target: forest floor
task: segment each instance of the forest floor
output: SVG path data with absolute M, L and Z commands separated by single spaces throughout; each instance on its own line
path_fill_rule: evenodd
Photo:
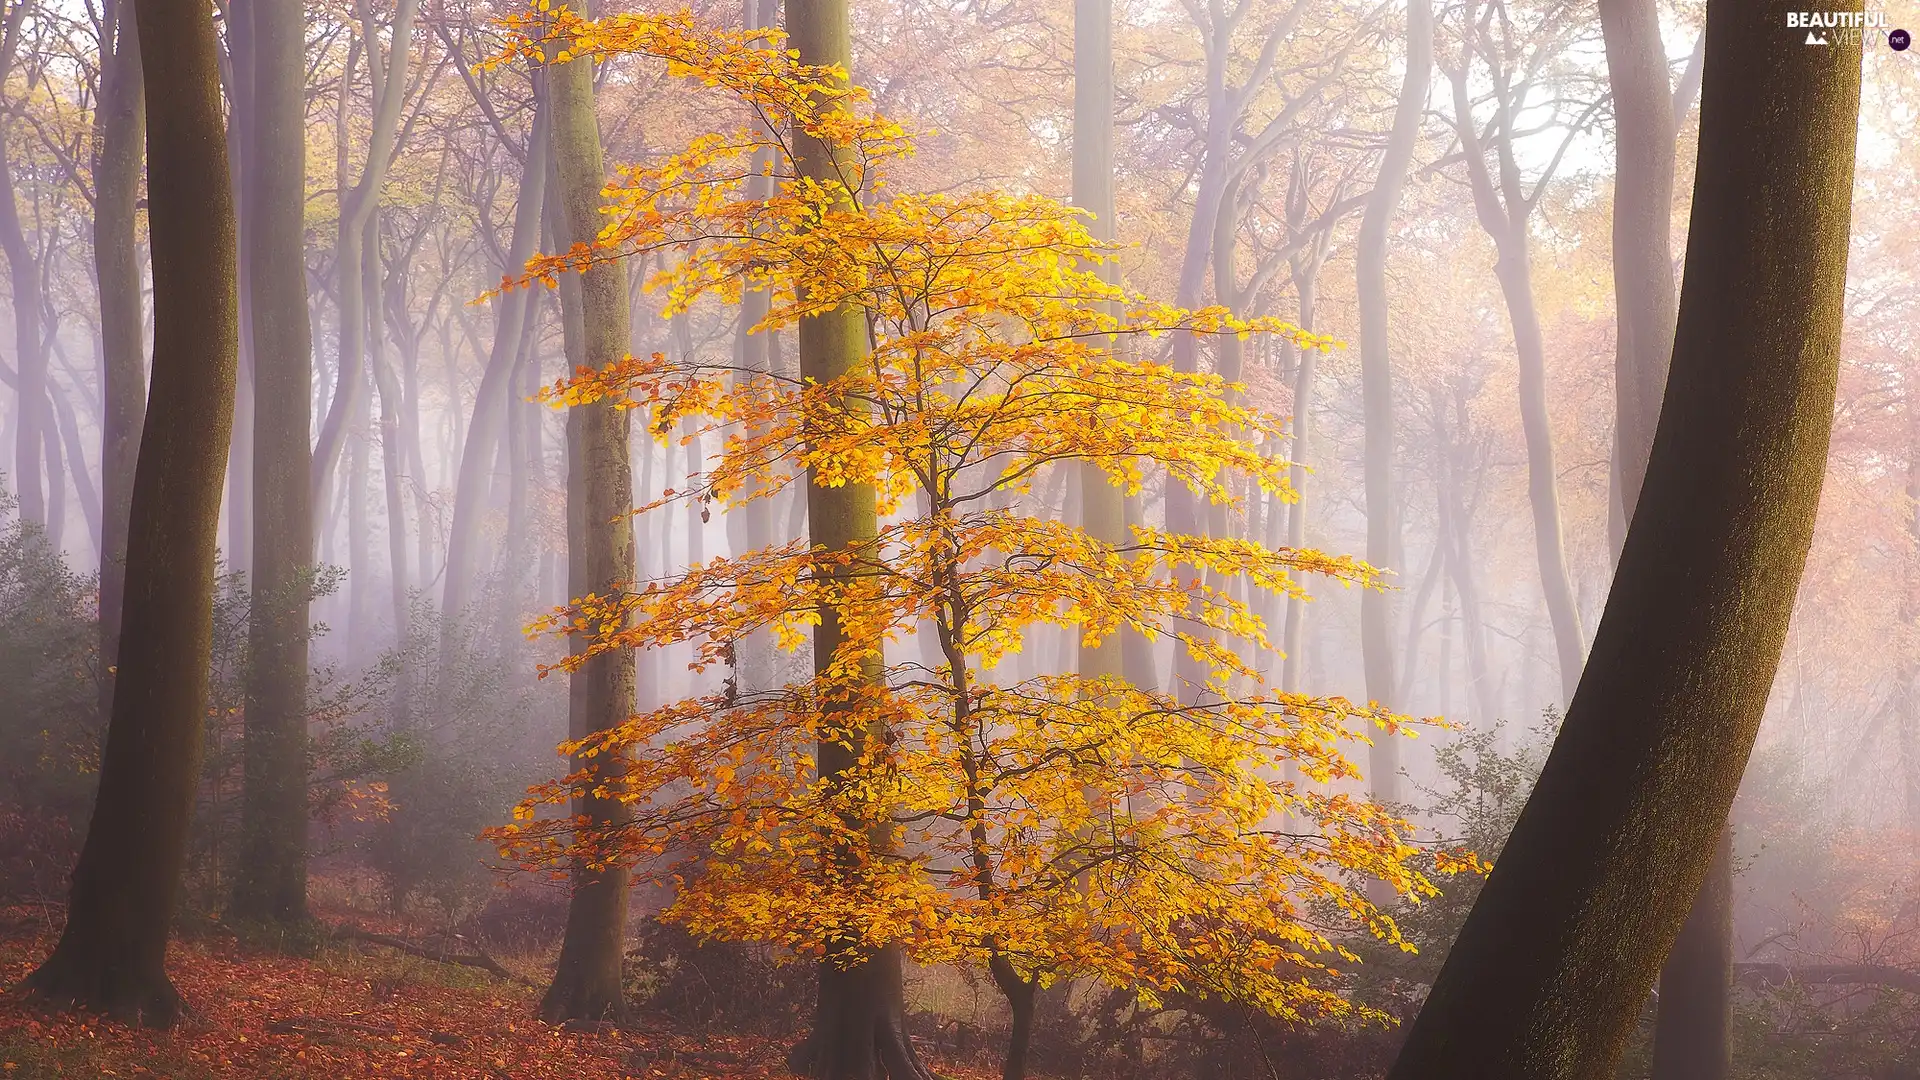
M 539 993 L 521 981 L 354 942 L 328 944 L 309 960 L 248 948 L 230 935 L 206 932 L 175 941 L 168 956 L 171 975 L 191 1011 L 172 1031 L 133 1029 L 82 1014 L 46 1012 L 10 989 L 0 1000 L 0 1079 L 135 1077 L 175 1080 L 341 1080 L 346 1077 L 409 1080 L 653 1080 L 754 1080 L 784 1076 L 785 1043 L 681 1030 L 645 1018 L 625 1029 L 575 1031 L 549 1026 L 533 1016 Z M 0 986 L 16 987 L 56 940 L 63 912 L 45 905 L 0 906 Z M 976 1066 L 938 1063 L 936 1070 L 957 1080 L 984 1080 L 990 1074 Z

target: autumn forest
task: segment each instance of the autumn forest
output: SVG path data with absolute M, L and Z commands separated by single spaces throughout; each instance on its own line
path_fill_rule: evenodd
M 1801 11 L 1777 0 L 651 0 L 0 0 L 0 1067 L 7 1077 L 974 1080 L 1883 1080 L 1920 1076 L 1920 335 L 1920 69 L 1898 6 Z

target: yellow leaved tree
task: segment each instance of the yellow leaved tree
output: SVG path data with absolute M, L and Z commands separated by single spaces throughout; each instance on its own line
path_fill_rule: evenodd
M 1014 1006 L 1016 1041 L 1030 1031 L 1034 986 L 1092 977 L 1141 995 L 1222 995 L 1289 1017 L 1357 1015 L 1323 976 L 1354 959 L 1336 941 L 1363 931 L 1404 944 L 1362 888 L 1377 879 L 1407 898 L 1429 895 L 1403 821 L 1338 787 L 1357 776 L 1343 749 L 1405 721 L 1352 703 L 1267 690 L 1243 654 L 1273 647 L 1236 582 L 1293 595 L 1303 574 L 1378 588 L 1376 570 L 1348 558 L 1136 526 L 1120 546 L 1019 507 L 1044 472 L 1088 462 L 1131 492 L 1152 476 L 1222 502 L 1244 481 L 1285 497 L 1287 464 L 1254 443 L 1283 437 L 1282 421 L 1241 404 L 1222 380 L 1128 357 L 1115 347 L 1125 335 L 1283 333 L 1309 349 L 1329 343 L 1282 323 L 1159 306 L 1103 280 L 1098 268 L 1115 254 L 1092 239 L 1080 212 L 1043 197 L 993 191 L 912 195 L 885 187 L 886 164 L 911 150 L 904 131 L 869 112 L 840 69 L 806 67 L 766 35 L 705 29 L 687 15 L 583 18 L 545 7 L 509 21 L 515 43 L 494 59 L 651 57 L 739 108 L 740 130 L 704 136 L 663 161 L 622 171 L 608 188 L 608 221 L 596 241 L 535 259 L 511 289 L 638 253 L 672 252 L 649 282 L 672 314 L 700 302 L 737 303 L 749 289 L 770 297 L 758 334 L 850 305 L 866 313 L 864 360 L 827 383 L 740 369 L 730 357 L 636 357 L 562 381 L 546 395 L 560 405 L 605 399 L 648 410 L 657 439 L 691 422 L 724 436 L 724 448 L 678 497 L 735 506 L 800 483 L 871 486 L 881 515 L 872 536 L 836 550 L 799 541 L 711 560 L 673 579 L 580 599 L 536 626 L 586 639 L 565 666 L 600 651 L 693 643 L 700 668 L 731 663 L 737 643 L 761 632 L 796 650 L 825 611 L 838 616 L 841 642 L 808 682 L 728 690 L 660 707 L 562 751 L 600 764 L 538 787 L 494 839 L 528 867 L 618 861 L 676 888 L 663 917 L 711 938 L 769 943 L 805 957 L 895 946 L 920 962 L 985 966 Z M 997 666 L 1042 625 L 1064 627 L 1090 645 L 1125 631 L 1174 640 L 1205 662 L 1213 684 L 1197 705 L 1121 679 L 1055 674 L 999 679 Z M 541 811 L 588 792 L 622 799 L 632 816 L 613 828 Z M 787 171 L 798 138 L 830 145 L 843 172 L 830 184 Z M 914 633 L 932 633 L 933 648 L 904 649 Z M 821 768 L 822 747 L 839 748 L 842 765 Z

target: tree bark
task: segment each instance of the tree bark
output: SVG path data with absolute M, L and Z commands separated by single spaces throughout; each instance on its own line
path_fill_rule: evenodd
M 1115 238 L 1113 175 L 1114 86 L 1113 81 L 1112 0 L 1074 0 L 1074 93 L 1072 141 L 1072 195 L 1074 204 L 1092 215 L 1087 227 L 1097 241 L 1110 244 Z M 1094 540 L 1118 546 L 1130 539 L 1124 512 L 1124 494 L 1097 465 L 1082 463 L 1076 467 L 1081 525 Z M 1078 674 L 1086 678 L 1125 676 L 1126 638 L 1135 632 L 1127 630 L 1109 636 L 1093 647 L 1082 642 L 1078 650 Z
M 1705 883 L 1683 925 L 1661 972 L 1653 1049 L 1652 1080 L 1723 1080 L 1730 1071 L 1730 999 L 1733 971 L 1732 927 L 1733 909 L 1731 831 L 1723 828 Z
M 1829 443 L 1843 308 L 1861 61 L 1858 47 L 1783 48 L 1777 3 L 1758 13 L 1731 0 L 1710 0 L 1697 189 L 1715 197 L 1695 200 L 1673 365 L 1642 492 L 1584 677 L 1537 785 L 1389 1074 L 1392 1080 L 1606 1078 L 1704 880 L 1764 711 L 1811 538 Z M 1772 226 L 1785 206 L 1796 216 L 1790 235 Z
M 1367 523 L 1366 560 L 1376 567 L 1388 567 L 1399 549 L 1399 516 L 1394 497 L 1393 472 L 1395 438 L 1392 365 L 1386 273 L 1388 234 L 1401 198 L 1427 102 L 1432 70 L 1433 18 L 1430 0 L 1409 0 L 1406 70 L 1381 166 L 1363 213 L 1355 251 L 1365 445 L 1364 492 Z M 1366 589 L 1361 598 L 1363 664 L 1367 696 L 1385 705 L 1396 685 L 1391 635 L 1393 617 L 1391 593 Z M 1400 800 L 1398 743 L 1393 738 L 1377 738 L 1368 755 L 1374 799 L 1391 803 Z
M 110 715 L 126 569 L 128 517 L 132 484 L 146 405 L 147 377 L 144 350 L 144 316 L 136 221 L 146 119 L 136 25 L 129 0 L 108 0 L 103 9 L 102 99 L 99 113 L 100 153 L 95 168 L 94 258 L 101 311 L 100 331 L 103 366 L 103 403 L 101 470 L 102 527 L 99 616 L 102 717 Z
M 788 1059 L 793 1071 L 820 1080 L 931 1080 L 931 1072 L 921 1063 L 905 1027 L 904 960 L 897 947 L 868 951 L 843 941 L 830 941 L 819 969 L 818 1001 L 812 1032 Z M 801 321 L 797 330 L 801 378 L 826 385 L 857 369 L 866 359 L 867 328 L 864 311 L 850 303 Z M 826 487 L 810 477 L 806 490 L 810 546 L 829 553 L 860 548 L 873 542 L 878 529 L 876 491 L 866 483 Z M 853 67 L 848 0 L 788 0 L 785 11 L 789 42 L 803 65 Z M 799 175 L 844 192 L 843 169 L 851 163 L 849 152 L 804 136 L 796 138 L 796 164 Z M 854 767 L 865 743 L 885 733 L 870 731 L 849 732 L 846 743 L 824 740 L 816 748 L 817 772 L 830 785 Z M 823 605 L 813 638 L 815 671 L 824 677 L 844 636 L 839 612 Z M 877 850 L 891 841 L 891 829 L 882 808 L 873 808 L 869 841 Z M 876 654 L 861 661 L 862 678 L 881 679 L 881 660 Z M 844 99 L 817 103 L 823 111 L 847 108 Z M 817 567 L 815 573 L 846 574 L 848 567 Z M 849 399 L 842 408 L 860 407 Z
M 305 157 L 304 15 L 300 0 L 253 0 L 254 94 L 245 238 L 253 277 L 249 309 L 255 376 L 253 571 L 243 758 L 245 835 L 231 910 L 241 918 L 287 926 L 307 921 L 307 687 L 314 514 L 309 478 L 312 403 L 311 328 L 304 257 Z
M 0 137 L 0 250 L 8 262 L 18 375 L 16 387 L 14 483 L 19 502 L 20 520 L 47 527 L 51 536 L 58 525 L 48 514 L 48 495 L 42 476 L 43 427 L 51 416 L 47 406 L 47 354 L 42 332 L 43 286 L 40 268 L 23 230 L 18 207 L 14 173 L 15 148 Z M 23 21 L 34 5 L 17 2 L 8 13 L 4 27 L 0 27 L 0 81 L 11 75 L 18 50 Z
M 231 424 L 238 337 L 235 238 L 212 8 L 198 0 L 137 0 L 135 5 L 149 102 L 148 180 L 156 311 L 151 407 L 133 484 L 120 672 L 106 739 L 94 812 L 73 878 L 67 923 L 57 946 L 25 985 L 43 999 L 164 1026 L 178 1018 L 181 1002 L 164 969 L 164 954 L 185 858 L 208 689 L 215 554 L 224 460 Z
M 1599 12 L 1615 109 L 1616 170 L 1612 233 L 1617 332 L 1615 375 L 1616 413 L 1612 484 L 1618 512 L 1609 514 L 1611 550 L 1616 561 L 1642 485 L 1672 354 L 1676 304 L 1670 240 L 1677 126 L 1690 104 L 1687 77 L 1679 89 L 1670 89 L 1666 53 L 1654 0 L 1601 0 Z M 1723 1080 L 1729 1069 L 1728 1018 L 1731 987 L 1732 877 L 1729 833 L 1724 833 L 1708 878 L 1662 972 L 1654 1042 L 1653 1080 Z M 1689 77 L 1698 79 L 1698 63 L 1689 61 Z
M 603 401 L 568 409 L 568 465 L 569 586 L 573 596 L 611 595 L 634 580 L 636 559 L 631 511 L 634 504 L 629 446 L 630 412 Z M 551 1024 L 570 1019 L 617 1019 L 625 1016 L 621 974 L 629 869 L 619 862 L 595 871 L 583 861 L 574 865 L 567 923 L 557 970 L 541 1005 L 541 1016 Z M 582 58 L 546 67 L 552 126 L 552 158 L 567 234 L 560 239 L 596 236 L 602 222 L 603 151 L 595 113 L 592 59 Z M 628 355 L 630 327 L 624 263 L 603 260 L 581 274 L 577 284 L 579 365 L 599 369 Z M 569 677 L 569 734 L 576 740 L 624 723 L 634 710 L 635 654 L 627 648 L 601 652 Z M 584 798 L 575 800 L 574 811 L 602 829 L 616 828 L 628 813 L 617 799 Z M 578 759 L 575 767 L 617 768 L 616 764 Z

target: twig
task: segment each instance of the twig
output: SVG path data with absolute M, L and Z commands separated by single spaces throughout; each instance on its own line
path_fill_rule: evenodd
M 495 960 L 477 949 L 471 954 L 458 954 L 427 947 L 399 938 L 371 932 L 346 924 L 332 928 L 332 934 L 336 939 L 363 942 L 390 948 L 405 954 L 443 963 L 475 968 L 526 987 L 538 989 L 537 983 L 504 967 Z

